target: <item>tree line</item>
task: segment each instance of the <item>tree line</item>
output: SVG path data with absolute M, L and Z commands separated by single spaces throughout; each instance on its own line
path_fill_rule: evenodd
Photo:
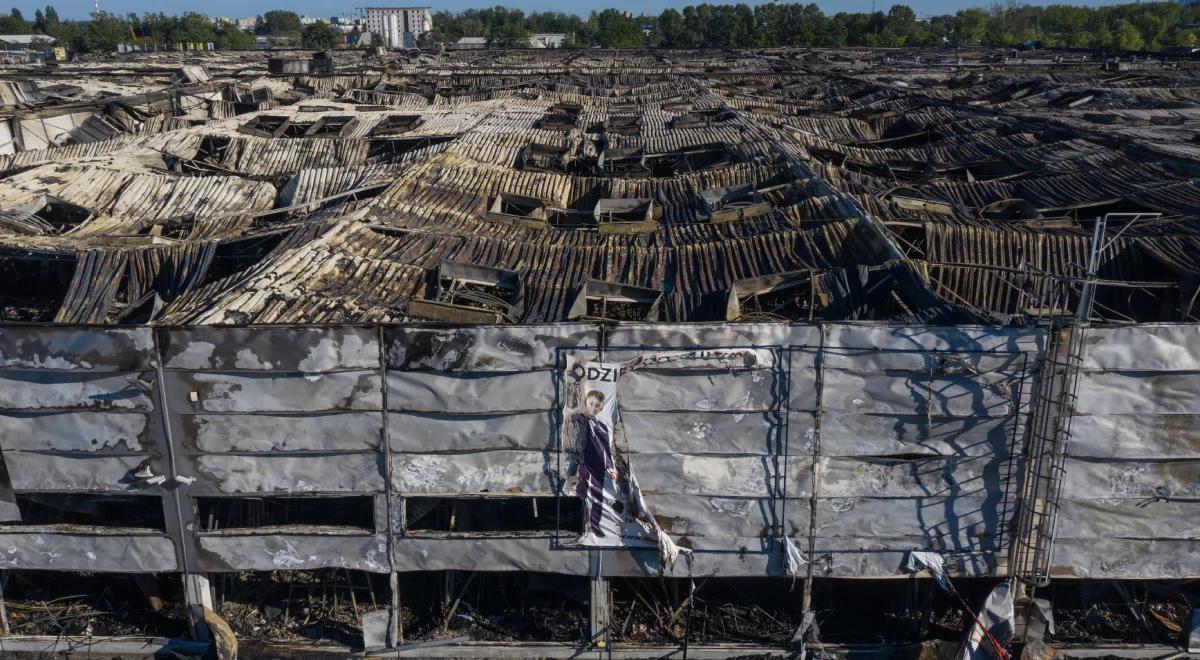
M 532 33 L 561 33 L 567 35 L 564 46 L 620 48 L 644 47 L 683 48 L 1008 46 L 1035 44 L 1045 47 L 1093 48 L 1120 51 L 1160 50 L 1171 46 L 1200 46 L 1200 4 L 1157 2 L 1093 7 L 1061 5 L 1037 6 L 1013 4 L 976 8 L 921 19 L 906 5 L 896 4 L 886 11 L 825 14 L 816 4 L 789 3 L 716 5 L 704 4 L 666 10 L 657 15 L 633 15 L 612 9 L 592 13 L 587 18 L 563 12 L 525 12 L 500 6 L 454 13 L 442 11 L 433 14 L 433 31 L 421 36 L 419 44 L 452 43 L 463 37 L 484 37 L 492 47 L 527 47 Z M 221 49 L 253 49 L 254 35 L 229 23 L 214 24 L 209 17 L 191 11 L 175 17 L 160 13 L 117 15 L 103 12 L 81 21 L 63 20 L 50 5 L 29 20 L 15 7 L 8 16 L 0 15 L 0 34 L 47 34 L 76 52 L 111 51 L 120 43 L 156 44 L 211 42 Z M 343 36 L 335 27 L 322 23 L 303 25 L 295 12 L 274 10 L 257 17 L 253 34 L 289 37 L 306 48 L 328 48 L 342 42 Z M 356 28 L 350 42 L 358 42 Z
M 1033 43 L 1045 47 L 1094 48 L 1126 51 L 1157 50 L 1171 46 L 1194 46 L 1200 44 L 1200 35 L 1194 25 L 1200 24 L 1200 7 L 1170 1 L 1097 7 L 1061 5 L 1037 6 L 1013 4 L 967 9 L 919 20 L 913 9 L 898 3 L 886 11 L 827 14 L 815 4 L 785 3 L 686 6 L 683 10 L 668 9 L 657 15 L 633 15 L 612 9 L 592 13 L 587 18 L 559 12 L 524 12 L 503 7 L 434 13 L 434 30 L 423 37 L 423 42 L 454 42 L 463 37 L 485 37 L 493 47 L 522 47 L 532 33 L 566 33 L 568 47 L 629 48 L 647 46 L 669 48 L 862 47 L 1014 46 Z
M 325 23 L 302 25 L 300 16 L 294 12 L 277 10 L 269 11 L 257 17 L 252 33 L 228 22 L 215 23 L 209 16 L 194 12 L 171 16 L 161 12 L 138 15 L 131 13 L 121 16 L 105 12 L 93 14 L 89 20 L 62 20 L 53 5 L 36 11 L 33 20 L 27 20 L 19 9 L 13 8 L 8 16 L 0 15 L 0 34 L 43 34 L 54 38 L 62 45 L 77 53 L 113 51 L 119 43 L 161 47 L 165 45 L 185 43 L 213 43 L 217 49 L 251 49 L 255 47 L 255 34 L 287 37 L 307 48 L 331 48 L 343 40 L 342 32 Z

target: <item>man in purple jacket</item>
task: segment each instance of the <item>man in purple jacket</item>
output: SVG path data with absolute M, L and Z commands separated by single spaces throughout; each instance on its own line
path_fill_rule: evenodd
M 613 457 L 611 441 L 611 429 L 597 417 L 604 408 L 605 394 L 593 389 L 586 394 L 583 415 L 577 417 L 577 423 L 581 425 L 582 439 L 582 459 L 579 468 L 579 480 L 577 486 L 577 494 L 588 507 L 590 529 L 595 536 L 602 538 L 606 536 L 601 527 L 604 502 L 604 481 L 606 476 L 615 482 L 618 475 Z

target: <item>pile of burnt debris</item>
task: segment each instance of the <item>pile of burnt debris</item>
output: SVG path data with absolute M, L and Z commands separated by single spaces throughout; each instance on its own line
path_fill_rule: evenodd
M 182 637 L 187 630 L 180 580 L 176 577 L 147 574 L 112 575 L 100 574 L 51 574 L 35 571 L 7 570 L 3 573 L 4 593 L 3 609 L 6 613 L 7 635 L 96 638 L 134 636 Z
M 757 579 L 622 578 L 613 580 L 607 635 L 610 643 L 657 646 L 741 644 L 786 649 L 805 637 L 838 648 L 846 644 L 876 644 L 902 648 L 938 642 L 957 643 L 972 621 L 954 599 L 925 580 L 817 580 L 812 597 L 820 630 L 809 631 L 799 602 L 803 582 Z M 406 601 L 402 606 L 400 623 L 404 644 L 483 642 L 556 642 L 573 645 L 588 645 L 588 579 L 537 573 L 445 572 L 401 574 Z M 268 640 L 302 647 L 363 649 L 364 615 L 385 609 L 390 600 L 386 576 L 341 569 L 231 573 L 213 577 L 214 610 L 240 640 Z M 172 575 L 61 574 L 60 579 L 30 571 L 5 571 L 5 604 L 9 635 L 86 638 L 135 637 L 182 637 L 187 630 L 180 581 Z M 1045 640 L 1053 646 L 1144 644 L 1174 645 L 1189 628 L 1197 593 L 1194 584 L 1112 580 L 1056 583 L 1050 588 L 1055 630 Z M 995 582 L 991 579 L 959 580 L 959 587 L 969 600 L 981 599 Z
M 60 65 L 54 70 L 0 70 L 0 84 L 21 88 L 0 107 L 0 123 L 14 138 L 0 146 L 0 319 L 8 322 L 206 324 L 371 322 L 541 323 L 575 319 L 634 321 L 887 320 L 897 322 L 1040 323 L 1074 306 L 1088 277 L 1096 284 L 1094 319 L 1121 322 L 1194 320 L 1197 276 L 1200 83 L 1184 69 L 1119 71 L 1071 53 L 1013 59 L 990 53 L 750 52 L 452 53 L 376 60 L 340 53 L 322 59 L 324 74 L 270 72 L 264 55 L 203 53 L 186 65 L 205 74 L 180 77 L 170 54 Z M 1093 264 L 1089 257 L 1098 226 L 1111 237 Z M 77 84 L 68 92 L 36 93 L 66 80 Z

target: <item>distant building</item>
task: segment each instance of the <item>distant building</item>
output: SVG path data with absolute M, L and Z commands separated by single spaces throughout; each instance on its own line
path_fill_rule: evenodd
M 269 35 L 267 36 L 259 36 L 255 37 L 255 48 L 261 50 L 279 48 L 290 48 L 296 46 L 295 42 L 291 37 L 284 35 Z
M 23 61 L 32 61 L 42 57 L 42 47 L 52 46 L 57 43 L 55 39 L 45 35 L 36 34 L 32 35 L 0 35 L 0 55 L 6 64 Z M 34 44 L 35 40 L 39 47 L 35 49 Z
M 566 35 L 562 33 L 538 33 L 530 35 L 529 44 L 530 48 L 562 48 L 565 42 Z
M 454 50 L 477 50 L 487 48 L 487 37 L 463 37 L 449 47 Z
M 212 19 L 214 25 L 218 25 L 224 23 L 232 24 L 241 29 L 251 29 L 255 27 L 257 18 L 253 16 L 240 18 L 234 17 L 219 16 Z
M 352 32 L 355 27 L 362 27 L 362 19 L 358 18 L 351 18 L 343 16 L 336 16 L 329 19 L 330 24 L 342 32 L 348 34 Z
M 432 16 L 429 7 L 364 7 L 363 18 L 366 32 L 382 35 L 386 46 L 390 48 L 408 48 L 415 47 L 417 38 L 432 30 Z
M 55 38 L 46 35 L 38 34 L 22 34 L 20 35 L 0 35 L 0 45 L 7 49 L 24 48 L 28 48 L 32 47 L 34 40 L 49 46 L 57 43 Z

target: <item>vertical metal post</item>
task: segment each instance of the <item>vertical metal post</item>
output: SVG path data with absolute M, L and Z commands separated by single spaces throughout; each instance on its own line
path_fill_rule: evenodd
M 612 608 L 612 589 L 608 582 L 608 578 L 600 575 L 594 575 L 589 579 L 588 618 L 588 639 L 598 648 L 608 648 L 608 622 L 611 618 Z M 602 552 L 596 552 L 596 557 L 602 557 Z
M 381 445 L 384 461 L 384 501 L 387 521 L 384 530 L 389 570 L 389 622 L 386 641 L 389 648 L 394 648 L 403 642 L 403 629 L 401 599 L 399 588 L 399 578 L 395 564 L 395 537 L 401 530 L 396 527 L 403 524 L 403 520 L 395 517 L 395 496 L 392 490 L 392 465 L 390 443 L 389 410 L 386 349 L 384 327 L 380 325 L 376 328 L 379 351 L 379 375 L 381 391 Z
M 1030 423 L 1029 439 L 1016 534 L 1012 543 L 1011 575 L 1015 583 L 1018 602 L 1032 600 L 1037 587 L 1048 583 L 1055 540 L 1066 459 L 1066 446 L 1069 441 L 1077 397 L 1076 392 L 1082 368 L 1085 335 L 1090 323 L 1102 253 L 1141 216 L 1137 214 L 1113 214 L 1129 217 L 1129 222 L 1111 239 L 1107 238 L 1108 215 L 1096 219 L 1086 270 L 1075 309 L 1069 316 L 1063 313 L 1071 300 L 1067 290 L 1062 310 L 1053 305 L 1042 368 L 1038 380 Z
M 0 637 L 7 637 L 10 633 L 9 623 L 4 595 L 4 589 L 7 583 L 8 571 L 0 571 Z
M 211 587 L 206 575 L 191 572 L 189 552 L 190 532 L 187 524 L 193 519 L 190 508 L 185 513 L 182 489 L 187 487 L 173 480 L 178 473 L 176 447 L 172 431 L 172 420 L 169 408 L 169 398 L 166 393 L 165 366 L 161 349 L 160 330 L 154 329 L 152 333 L 156 374 L 156 384 L 159 413 L 164 435 L 164 442 L 168 465 L 168 482 L 172 482 L 175 487 L 166 489 L 166 496 L 171 502 L 173 516 L 167 515 L 168 531 L 176 544 L 177 558 L 182 575 L 188 626 L 193 639 L 207 639 L 208 630 L 203 617 L 203 608 L 213 609 Z
M 804 586 L 802 611 L 806 614 L 812 612 L 812 595 L 815 573 L 815 558 L 819 485 L 820 481 L 819 476 L 821 472 L 818 464 L 821 457 L 821 424 L 823 409 L 823 375 L 824 353 L 826 349 L 828 326 L 822 322 L 819 326 L 820 336 L 818 350 L 814 362 L 814 386 L 815 392 L 814 429 L 811 484 L 809 507 L 810 516 L 806 578 Z

